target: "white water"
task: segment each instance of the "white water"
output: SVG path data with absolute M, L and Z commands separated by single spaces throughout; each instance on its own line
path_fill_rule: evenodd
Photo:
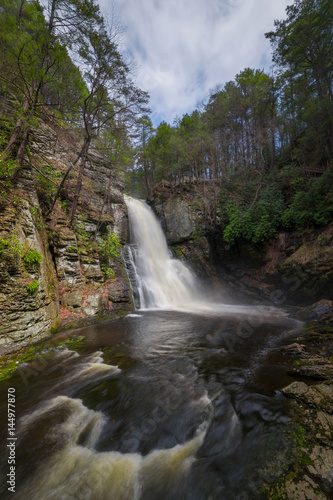
M 139 500 L 143 489 L 159 482 L 167 488 L 172 481 L 185 479 L 206 434 L 209 421 L 203 423 L 197 430 L 194 437 L 188 441 L 168 449 L 155 450 L 144 457 L 138 453 L 121 453 L 116 451 L 98 452 L 95 448 L 107 420 L 103 413 L 91 410 L 84 406 L 81 400 L 60 396 L 44 403 L 34 412 L 27 416 L 20 422 L 19 433 L 26 433 L 32 423 L 38 424 L 38 420 L 58 410 L 69 415 L 64 422 L 50 430 L 49 434 L 62 443 L 62 448 L 49 458 L 43 461 L 20 490 L 17 497 L 20 500 L 33 500 L 37 499 L 64 500 L 80 499 L 85 500 L 107 499 L 114 500 Z M 78 443 L 84 433 L 86 437 L 84 445 Z
M 128 249 L 128 261 L 139 298 L 140 309 L 161 309 L 205 313 L 213 315 L 237 314 L 260 317 L 276 315 L 281 317 L 282 311 L 272 307 L 262 306 L 252 307 L 211 302 L 205 299 L 199 281 L 190 269 L 181 261 L 173 258 L 167 244 L 165 236 L 158 220 L 149 206 L 144 202 L 125 196 L 129 216 L 131 245 Z
M 197 285 L 195 276 L 182 262 L 171 257 L 162 229 L 152 210 L 144 202 L 127 197 L 126 201 L 128 209 L 130 222 L 131 240 L 135 244 L 130 253 L 130 259 L 134 268 L 135 279 L 142 309 L 149 308 L 178 309 L 193 308 L 193 303 L 198 301 Z

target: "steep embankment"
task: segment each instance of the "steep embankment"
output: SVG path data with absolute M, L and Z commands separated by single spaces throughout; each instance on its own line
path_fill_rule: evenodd
M 100 318 L 113 317 L 132 307 L 129 290 L 120 259 L 115 257 L 116 247 L 113 234 L 124 244 L 127 239 L 127 220 L 123 200 L 123 182 L 110 163 L 92 148 L 89 152 L 89 165 L 86 170 L 75 223 L 72 228 L 68 226 L 68 211 L 77 175 L 74 167 L 51 216 L 46 215 L 50 199 L 50 177 L 57 185 L 68 167 L 75 159 L 80 149 L 80 139 L 74 134 L 54 123 L 43 123 L 31 133 L 29 162 L 20 170 L 13 186 L 2 188 L 0 210 L 0 311 L 1 331 L 0 342 L 2 350 L 7 350 L 44 336 L 54 329 L 94 322 Z M 39 173 L 31 165 L 37 166 Z

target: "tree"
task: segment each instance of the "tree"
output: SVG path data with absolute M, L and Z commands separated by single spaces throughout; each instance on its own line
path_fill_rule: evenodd
M 143 171 L 143 176 L 145 184 L 146 195 L 148 196 L 151 194 L 152 174 L 149 168 L 150 163 L 149 152 L 147 145 L 150 138 L 154 130 L 150 117 L 147 115 L 143 115 L 137 122 L 137 126 L 138 130 L 136 135 L 137 135 L 139 141 L 138 150 L 138 165 L 142 167 Z
M 274 48 L 273 58 L 281 73 L 282 95 L 284 110 L 287 104 L 292 121 L 292 139 L 296 156 L 304 163 L 308 161 L 321 164 L 329 161 L 332 156 L 333 142 L 333 3 L 329 0 L 296 0 L 293 5 L 287 7 L 287 19 L 280 21 L 275 21 L 275 31 L 266 34 Z
M 61 105 L 60 98 L 68 103 L 70 99 L 75 93 L 75 98 L 72 103 L 78 101 L 77 90 L 83 87 L 80 75 L 70 59 L 64 42 L 72 48 L 75 43 L 80 45 L 83 37 L 83 29 L 101 23 L 101 17 L 98 8 L 93 0 L 50 0 L 48 4 L 51 11 L 48 24 L 43 14 L 43 10 L 38 1 L 15 0 L 11 2 L 7 0 L 0 0 L 0 5 L 2 10 L 1 21 L 1 42 L 6 51 L 1 61 L 1 79 L 11 91 L 13 89 L 20 104 L 17 119 L 13 131 L 3 154 L 3 159 L 9 158 L 12 154 L 23 129 L 23 142 L 18 151 L 24 151 L 30 124 L 39 105 L 52 107 L 54 97 L 57 108 Z M 43 92 L 46 99 L 42 100 Z M 74 36 L 75 29 L 78 34 Z M 18 155 L 20 161 L 22 155 Z
M 132 116 L 146 111 L 145 105 L 147 104 L 148 97 L 146 93 L 136 88 L 129 78 L 129 70 L 118 50 L 116 44 L 112 42 L 111 37 L 108 33 L 105 25 L 99 27 L 99 31 L 91 30 L 82 44 L 79 53 L 84 69 L 84 78 L 87 88 L 86 95 L 82 104 L 82 118 L 84 129 L 84 139 L 80 154 L 80 164 L 74 196 L 69 218 L 69 225 L 71 225 L 74 219 L 82 186 L 83 173 L 85 168 L 89 148 L 93 139 L 99 135 L 101 129 L 113 120 L 116 116 L 121 114 L 123 120 L 129 120 Z

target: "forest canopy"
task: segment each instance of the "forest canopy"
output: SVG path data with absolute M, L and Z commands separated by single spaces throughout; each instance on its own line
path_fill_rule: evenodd
M 174 190 L 180 188 L 185 190 L 189 184 L 195 185 L 208 221 L 213 224 L 222 224 L 226 241 L 234 242 L 239 236 L 255 243 L 273 237 L 279 229 L 299 229 L 327 224 L 333 217 L 333 184 L 332 163 L 333 141 L 333 3 L 329 0 L 296 0 L 286 11 L 286 19 L 274 21 L 274 29 L 265 35 L 271 42 L 273 53 L 273 71 L 268 73 L 261 69 L 245 68 L 234 79 L 211 91 L 204 106 L 178 119 L 171 125 L 163 122 L 154 130 L 148 118 L 141 123 L 141 148 L 139 162 L 131 177 L 139 184 L 147 195 L 151 195 L 157 182 L 168 182 Z
M 115 167 L 126 173 L 128 192 L 148 198 L 161 183 L 172 191 L 184 193 L 195 188 L 195 195 L 208 226 L 222 226 L 226 242 L 233 243 L 239 237 L 258 243 L 274 237 L 278 230 L 300 229 L 326 225 L 333 217 L 333 184 L 332 163 L 333 141 L 333 3 L 329 0 L 296 0 L 286 10 L 285 20 L 275 20 L 273 30 L 265 35 L 270 40 L 273 54 L 272 72 L 246 67 L 231 80 L 213 89 L 202 106 L 168 124 L 163 121 L 154 129 L 148 107 L 148 95 L 133 84 L 130 66 L 119 50 L 117 42 L 122 28 L 115 22 L 110 26 L 103 17 L 96 0 L 0 0 L 0 111 L 2 122 L 0 130 L 0 182 L 7 184 L 13 182 L 21 167 L 26 163 L 30 132 L 42 116 L 50 113 L 76 131 L 81 137 L 80 151 L 75 162 L 63 175 L 46 204 L 46 212 L 51 213 L 72 167 L 77 163 L 78 172 L 70 204 L 69 223 L 74 221 L 89 149 L 92 145 L 108 157 Z

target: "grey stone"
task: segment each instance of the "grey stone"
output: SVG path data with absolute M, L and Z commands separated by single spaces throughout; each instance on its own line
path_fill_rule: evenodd
M 309 472 L 314 475 L 331 485 L 333 484 L 333 450 L 328 448 L 316 445 L 313 449 L 310 458 L 312 460 L 312 464 L 307 467 Z
M 171 198 L 166 203 L 164 207 L 164 214 L 167 234 L 166 235 L 169 243 L 173 244 L 182 242 L 190 238 L 193 234 L 195 230 L 195 225 L 193 220 L 187 203 L 180 198 Z
M 304 475 L 301 480 L 297 482 L 291 481 L 287 481 L 285 486 L 288 499 L 291 500 L 326 500 L 327 497 L 322 492 L 318 491 L 318 487 L 314 481 L 308 476 Z
M 309 387 L 308 385 L 303 382 L 297 382 L 295 381 L 285 388 L 281 390 L 284 394 L 290 397 L 296 398 L 296 399 L 303 395 L 308 391 Z
M 62 305 L 65 307 L 79 308 L 81 305 L 83 293 L 82 290 L 74 290 L 76 291 L 69 292 L 65 294 L 62 300 Z
M 88 316 L 93 316 L 97 314 L 102 311 L 102 304 L 103 302 L 102 297 L 100 294 L 96 293 L 97 294 L 92 294 L 88 296 L 82 307 L 82 312 Z

